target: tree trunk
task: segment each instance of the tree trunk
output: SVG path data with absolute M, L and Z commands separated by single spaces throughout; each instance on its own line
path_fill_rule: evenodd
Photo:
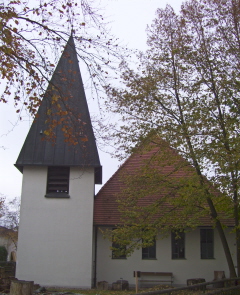
M 235 223 L 236 235 L 235 233 L 236 238 L 236 242 L 237 260 L 237 271 L 238 277 L 240 274 L 240 238 L 239 219 L 239 203 L 238 188 L 236 179 L 234 174 L 233 172 L 231 176 L 232 178 L 232 184 L 234 193 L 233 197 L 234 205 L 234 215 Z
M 216 224 L 216 227 L 218 231 L 222 244 L 226 258 L 228 265 L 230 274 L 230 278 L 232 278 L 237 277 L 236 272 L 231 254 L 226 237 L 221 223 L 218 218 L 218 215 L 215 208 L 211 198 L 207 198 L 207 200 L 211 213 L 211 215 L 214 220 Z
M 237 227 L 236 230 L 236 246 L 237 250 L 236 248 L 237 254 L 237 272 L 239 278 L 240 272 L 240 231 Z
M 33 293 L 33 285 L 34 285 L 33 281 L 26 281 L 16 280 L 11 282 L 10 291 L 10 295 L 32 295 Z
M 230 250 L 227 242 L 226 237 L 221 224 L 218 219 L 216 222 L 216 227 L 218 231 L 223 247 L 227 261 L 229 269 L 230 274 L 230 278 L 238 277 L 237 276 L 236 271 L 234 265 Z

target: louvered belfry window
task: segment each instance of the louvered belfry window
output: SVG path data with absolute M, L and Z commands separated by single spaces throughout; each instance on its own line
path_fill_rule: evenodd
M 68 167 L 48 167 L 48 173 L 47 190 L 47 194 L 56 193 L 69 193 L 69 178 L 70 168 Z

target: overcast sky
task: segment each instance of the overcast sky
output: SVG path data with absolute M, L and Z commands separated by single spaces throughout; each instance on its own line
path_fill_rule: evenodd
M 105 13 L 107 21 L 110 22 L 110 27 L 113 35 L 119 38 L 122 44 L 126 44 L 131 48 L 136 48 L 142 50 L 146 50 L 146 26 L 151 23 L 155 16 L 155 12 L 157 8 L 164 8 L 168 4 L 169 4 L 179 11 L 182 1 L 178 0 L 101 0 L 102 6 L 105 7 Z M 31 118 L 25 117 L 23 122 L 16 122 L 17 117 L 14 109 L 10 103 L 7 105 L 0 104 L 0 193 L 10 199 L 21 195 L 21 189 L 22 175 L 14 166 L 15 163 L 22 146 L 31 124 Z M 118 168 L 119 162 L 104 153 L 100 152 L 100 157 L 103 168 L 103 182 L 105 183 Z M 100 188 L 97 185 L 97 190 Z

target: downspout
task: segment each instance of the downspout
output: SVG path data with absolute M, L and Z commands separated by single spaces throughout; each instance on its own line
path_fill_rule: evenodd
M 94 275 L 93 280 L 94 288 L 98 287 L 97 286 L 97 244 L 98 230 L 98 226 L 95 226 L 95 236 L 94 241 L 95 239 L 94 256 Z

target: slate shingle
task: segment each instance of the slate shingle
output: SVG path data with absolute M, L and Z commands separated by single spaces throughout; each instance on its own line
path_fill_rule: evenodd
M 102 184 L 102 168 L 100 162 L 92 126 L 80 71 L 73 37 L 71 36 L 64 50 L 50 82 L 40 106 L 36 117 L 30 129 L 21 151 L 15 165 L 22 173 L 24 166 L 32 165 L 39 166 L 68 166 L 95 167 L 95 183 Z M 64 117 L 68 123 L 60 124 L 54 129 L 56 138 L 54 143 L 49 140 L 44 139 L 44 131 L 49 129 L 48 120 L 51 119 L 60 120 Z M 73 128 L 77 136 L 77 145 L 72 145 L 67 142 L 62 129 L 65 125 Z M 68 113 L 65 117 L 60 114 L 52 112 L 52 118 L 49 114 L 48 110 L 54 110 L 54 106 L 53 101 L 56 96 L 60 97 L 59 102 L 62 111 Z

